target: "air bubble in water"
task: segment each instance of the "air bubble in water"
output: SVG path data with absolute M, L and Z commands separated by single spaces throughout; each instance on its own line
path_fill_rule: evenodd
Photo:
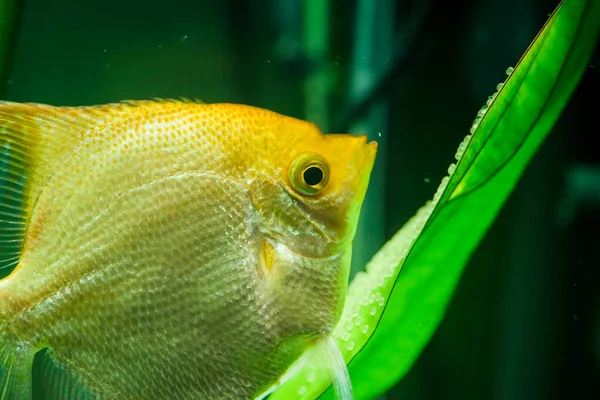
M 384 297 L 380 294 L 382 293 L 376 293 L 374 297 L 376 298 L 374 300 L 377 302 L 378 306 L 383 306 L 384 302 L 385 304 L 385 300 Z
M 466 135 L 464 139 L 460 144 L 455 155 L 455 159 L 458 161 L 461 159 L 467 147 L 471 137 L 470 135 Z
M 448 174 L 452 175 L 455 172 L 456 166 L 453 162 L 448 168 Z

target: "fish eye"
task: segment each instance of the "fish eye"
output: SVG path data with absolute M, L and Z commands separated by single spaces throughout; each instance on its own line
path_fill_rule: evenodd
M 312 165 L 303 171 L 303 176 L 304 182 L 310 186 L 314 186 L 319 185 L 323 181 L 324 177 L 324 173 L 322 169 L 318 166 Z
M 300 194 L 309 196 L 321 193 L 326 187 L 329 181 L 329 168 L 327 162 L 320 156 L 316 154 L 301 154 L 292 162 L 290 170 L 290 182 L 292 187 Z

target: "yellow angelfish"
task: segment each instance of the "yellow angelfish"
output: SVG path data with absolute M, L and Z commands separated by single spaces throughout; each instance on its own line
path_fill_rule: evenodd
M 332 332 L 344 305 L 354 233 L 376 153 L 376 144 L 352 135 L 324 135 L 315 125 L 255 107 L 229 104 L 201 104 L 185 101 L 140 101 L 89 107 L 68 107 L 0 102 L 0 266 L 15 270 L 0 282 L 0 399 L 30 399 L 32 395 L 50 399 L 248 399 L 267 391 L 302 353 Z M 43 357 L 33 355 L 45 349 Z

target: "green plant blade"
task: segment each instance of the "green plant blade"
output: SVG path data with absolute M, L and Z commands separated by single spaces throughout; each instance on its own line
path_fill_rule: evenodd
M 433 200 L 425 205 L 377 254 L 367 266 L 366 272 L 357 275 L 351 284 L 343 316 L 333 335 L 349 367 L 356 399 L 369 399 L 383 393 L 406 374 L 432 335 L 441 320 L 467 260 L 489 227 L 530 160 L 557 120 L 581 77 L 596 43 L 600 26 L 600 0 L 567 0 L 561 3 L 524 55 L 474 129 L 473 137 L 466 137 L 457 154 L 458 164 L 449 168 L 450 177 L 444 178 Z M 321 364 L 310 363 L 291 378 L 272 395 L 270 399 L 315 399 L 330 385 L 329 376 Z M 334 397 L 331 388 L 323 397 Z

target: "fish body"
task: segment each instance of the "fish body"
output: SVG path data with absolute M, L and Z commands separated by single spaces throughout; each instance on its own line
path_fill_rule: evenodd
M 37 385 L 47 398 L 180 399 L 249 399 L 268 389 L 306 349 L 331 332 L 343 310 L 354 233 L 377 147 L 362 137 L 322 134 L 315 125 L 255 107 L 229 104 L 200 104 L 188 101 L 141 101 L 89 107 L 62 107 L 0 102 L 0 266 L 15 268 L 10 275 L 0 281 L 0 398 L 27 399 L 31 397 L 33 355 L 44 349 Z

